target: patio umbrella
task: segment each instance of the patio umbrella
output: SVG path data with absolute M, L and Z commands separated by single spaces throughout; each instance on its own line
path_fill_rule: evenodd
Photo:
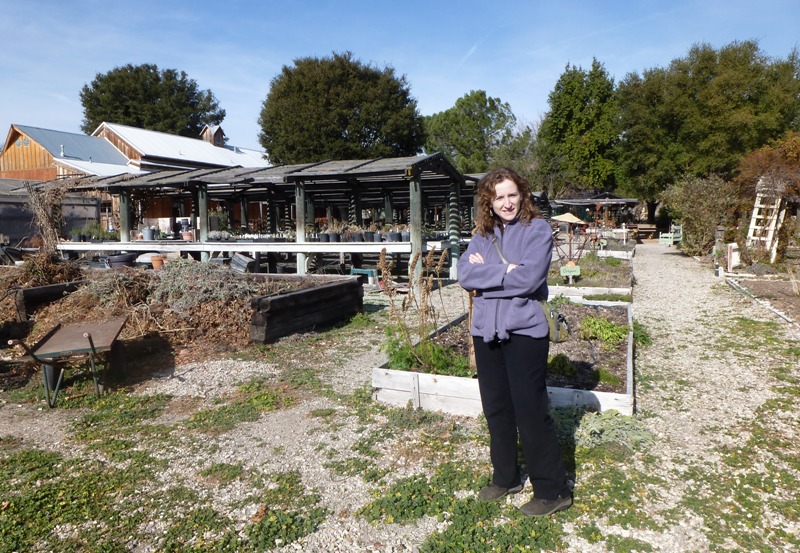
M 580 219 L 571 213 L 566 213 L 551 217 L 551 220 L 555 221 L 568 223 L 575 224 L 587 224 L 586 222 Z

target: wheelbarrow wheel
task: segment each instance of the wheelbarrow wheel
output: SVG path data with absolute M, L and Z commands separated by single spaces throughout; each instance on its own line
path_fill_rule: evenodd
M 118 340 L 113 343 L 109 352 L 108 365 L 108 373 L 111 378 L 115 380 L 124 380 L 127 375 L 127 366 L 123 343 Z
M 50 392 L 55 391 L 59 372 L 59 370 L 55 365 L 46 364 L 42 365 L 43 377 L 46 384 Z

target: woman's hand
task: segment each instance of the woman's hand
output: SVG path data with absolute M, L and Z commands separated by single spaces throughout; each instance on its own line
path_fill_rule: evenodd
M 481 264 L 485 263 L 485 261 L 483 257 L 480 253 L 472 253 L 474 254 L 470 254 L 468 259 L 471 264 Z

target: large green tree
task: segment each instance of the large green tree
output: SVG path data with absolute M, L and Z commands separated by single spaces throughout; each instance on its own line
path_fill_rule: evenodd
M 539 178 L 551 182 L 555 195 L 563 188 L 594 191 L 609 190 L 614 187 L 614 165 L 613 149 L 617 137 L 616 130 L 617 107 L 614 91 L 614 83 L 601 63 L 594 59 L 590 71 L 568 64 L 548 99 L 550 108 L 540 126 L 537 139 L 540 162 Z
M 686 57 L 675 60 L 665 69 L 658 68 L 645 71 L 642 76 L 630 74 L 619 84 L 617 91 L 620 107 L 617 175 L 621 190 L 654 203 L 659 193 L 684 175 L 703 177 L 718 175 L 727 181 L 734 176 L 741 156 L 800 126 L 800 61 L 796 50 L 785 60 L 772 60 L 761 52 L 756 41 L 732 42 L 718 50 L 706 44 L 694 45 Z
M 509 105 L 498 98 L 489 97 L 484 90 L 471 91 L 457 100 L 452 108 L 432 115 L 425 119 L 427 138 L 425 149 L 429 152 L 442 152 L 462 173 L 478 173 L 487 171 L 494 162 L 494 158 L 502 146 L 508 144 L 515 135 L 516 119 Z
M 334 159 L 354 159 L 406 156 L 418 154 L 424 142 L 423 121 L 405 78 L 396 76 L 392 67 L 380 69 L 355 60 L 349 51 L 326 58 L 308 57 L 296 59 L 293 66 L 284 66 L 280 74 L 271 81 L 269 93 L 263 103 L 259 121 L 260 129 L 259 140 L 273 163 L 300 163 Z
M 221 123 L 225 116 L 225 110 L 220 108 L 217 100 L 210 90 L 200 90 L 197 83 L 184 72 L 173 69 L 159 70 L 155 64 L 127 65 L 103 73 L 98 73 L 92 83 L 83 87 L 79 95 L 84 109 L 84 117 L 81 129 L 89 135 L 103 122 L 117 123 L 150 130 L 197 138 L 205 125 L 215 125 Z

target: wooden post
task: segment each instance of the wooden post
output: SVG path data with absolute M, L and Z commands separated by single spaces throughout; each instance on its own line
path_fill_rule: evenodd
M 305 232 L 306 210 L 307 205 L 306 198 L 305 184 L 301 181 L 295 182 L 295 197 L 296 215 L 295 220 L 296 238 L 295 242 L 306 242 Z M 298 252 L 296 255 L 297 274 L 306 275 L 306 254 Z
M 275 200 L 275 192 L 271 189 L 267 191 L 268 203 L 267 215 L 269 232 L 273 234 L 277 232 L 279 216 L 278 208 L 277 203 Z
M 130 240 L 131 221 L 130 198 L 130 192 L 127 190 L 121 190 L 119 196 L 120 222 L 120 242 L 129 242 Z
M 393 207 L 391 192 L 389 192 L 384 195 L 384 214 L 385 224 L 390 225 L 394 222 Z
M 459 211 L 460 197 L 460 183 L 452 181 L 449 188 L 447 216 L 447 224 L 450 247 L 450 266 L 449 275 L 450 279 L 457 280 L 458 276 L 457 271 L 457 264 L 460 257 L 460 249 L 459 245 L 460 239 L 460 215 Z
M 208 239 L 209 215 L 208 202 L 208 188 L 206 184 L 200 184 L 197 188 L 198 210 L 198 240 L 205 243 Z M 209 258 L 209 252 L 205 251 L 201 253 L 201 261 L 208 262 Z
M 348 204 L 348 222 L 355 225 L 361 226 L 363 221 L 361 211 L 361 200 L 360 193 L 357 181 L 351 179 L 350 184 L 350 196 Z
M 422 245 L 422 201 L 421 178 L 419 169 L 415 167 L 411 167 L 406 170 L 411 172 L 411 178 L 409 182 L 409 215 L 411 246 L 411 258 L 412 260 L 418 252 L 421 257 L 424 253 Z M 421 259 L 415 264 L 413 274 L 409 273 L 409 278 L 414 282 L 417 298 L 421 297 L 422 260 Z
M 240 209 L 240 230 L 242 233 L 246 233 L 248 229 L 248 204 L 247 197 L 243 194 L 239 197 Z M 231 227 L 232 225 L 232 218 L 231 220 Z

